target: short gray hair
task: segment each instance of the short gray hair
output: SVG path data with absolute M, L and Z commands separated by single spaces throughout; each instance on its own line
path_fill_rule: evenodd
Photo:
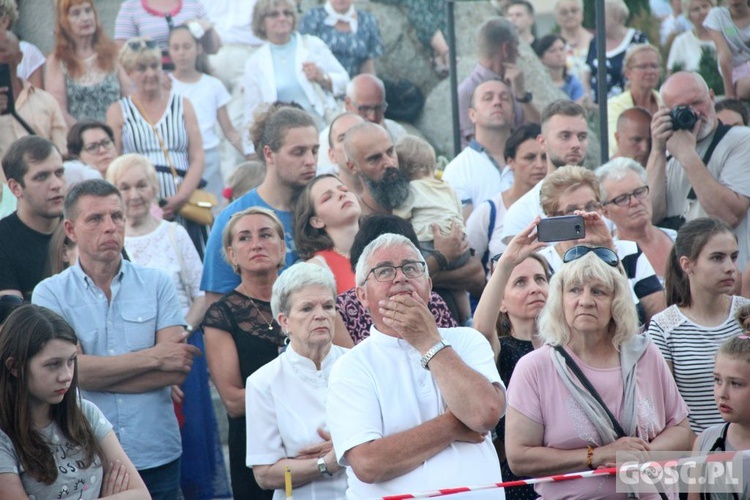
M 604 0 L 605 15 L 612 14 L 619 14 L 621 23 L 625 25 L 630 15 L 630 11 L 627 5 L 624 0 Z
M 617 268 L 609 266 L 592 252 L 576 260 L 565 264 L 554 274 L 550 282 L 547 302 L 538 319 L 540 337 L 548 344 L 553 346 L 566 344 L 570 338 L 570 327 L 564 319 L 563 293 L 566 286 L 573 284 L 582 284 L 595 280 L 602 281 L 612 294 L 611 317 L 609 327 L 613 345 L 619 351 L 619 347 L 638 334 L 638 315 L 632 299 L 630 283 L 621 270 L 619 264 Z
M 628 173 L 632 172 L 638 175 L 642 182 L 647 183 L 647 177 L 646 170 L 636 161 L 630 158 L 624 157 L 619 157 L 613 159 L 596 169 L 595 173 L 599 182 L 602 200 L 607 200 L 609 196 L 604 186 L 604 182 L 610 180 L 619 181 L 626 177 Z
M 331 271 L 318 265 L 304 262 L 300 262 L 293 265 L 283 272 L 277 279 L 272 288 L 271 308 L 274 319 L 278 320 L 279 314 L 289 315 L 292 305 L 290 299 L 294 293 L 310 286 L 316 286 L 324 288 L 330 291 L 332 297 L 335 301 L 337 294 L 337 290 L 334 276 Z
M 364 285 L 366 278 L 370 271 L 369 265 L 369 261 L 374 253 L 379 250 L 387 247 L 400 246 L 404 246 L 410 248 L 419 258 L 422 261 L 420 250 L 406 237 L 400 234 L 386 233 L 379 236 L 368 244 L 362 252 L 357 262 L 355 275 L 356 279 L 356 283 L 360 286 Z M 425 277 L 429 278 L 429 272 L 425 264 Z
M 369 80 L 380 89 L 382 102 L 386 102 L 386 92 L 384 82 L 380 78 L 375 75 L 367 73 L 362 73 L 351 79 L 347 84 L 345 92 L 346 97 L 356 102 L 355 96 L 358 84 L 361 81 Z

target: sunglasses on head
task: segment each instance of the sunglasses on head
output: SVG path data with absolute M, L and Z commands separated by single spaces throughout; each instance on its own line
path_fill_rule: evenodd
M 134 51 L 138 51 L 143 50 L 144 46 L 147 49 L 152 49 L 156 48 L 157 44 L 154 40 L 138 40 L 136 41 L 132 41 L 128 43 L 129 48 Z
M 581 258 L 589 253 L 593 253 L 609 266 L 613 267 L 617 267 L 620 261 L 616 253 L 611 249 L 603 247 L 574 246 L 565 252 L 563 256 L 563 262 L 568 263 Z

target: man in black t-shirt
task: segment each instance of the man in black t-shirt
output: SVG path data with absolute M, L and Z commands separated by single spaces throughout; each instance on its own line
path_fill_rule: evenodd
M 66 186 L 62 156 L 55 145 L 49 140 L 36 136 L 27 136 L 15 141 L 2 159 L 2 167 L 10 189 L 17 199 L 17 211 L 0 221 L 0 295 L 14 294 L 29 299 L 34 288 L 44 277 L 50 238 L 61 220 Z

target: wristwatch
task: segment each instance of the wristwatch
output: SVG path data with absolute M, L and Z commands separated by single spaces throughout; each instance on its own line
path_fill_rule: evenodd
M 533 98 L 533 94 L 532 93 L 527 91 L 522 97 L 515 97 L 518 102 L 523 104 L 527 104 L 531 102 Z
M 429 363 L 434 356 L 443 349 L 452 346 L 447 340 L 443 339 L 427 351 L 421 359 L 421 367 L 429 371 Z
M 325 477 L 332 477 L 332 475 L 329 471 L 325 462 L 325 458 L 323 457 L 319 457 L 317 461 L 317 463 L 318 469 L 321 475 Z

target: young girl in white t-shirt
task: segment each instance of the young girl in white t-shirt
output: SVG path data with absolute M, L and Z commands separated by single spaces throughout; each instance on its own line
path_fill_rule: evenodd
M 750 333 L 750 306 L 744 306 L 738 310 L 736 318 L 743 326 L 745 333 L 725 341 L 717 351 L 713 375 L 714 379 L 714 399 L 725 423 L 714 425 L 704 430 L 695 441 L 693 451 L 700 454 L 750 450 Z M 745 456 L 743 463 L 743 486 L 741 492 L 737 491 L 734 496 L 728 493 L 700 496 L 696 492 L 690 495 L 688 500 L 728 498 L 750 498 L 750 456 Z
M 242 154 L 243 150 L 241 136 L 233 126 L 226 107 L 231 97 L 221 81 L 207 73 L 208 69 L 202 46 L 197 41 L 187 25 L 180 25 L 170 31 L 168 50 L 175 67 L 171 75 L 174 91 L 188 99 L 195 109 L 202 136 L 205 153 L 205 165 L 203 177 L 206 181 L 205 189 L 213 193 L 220 200 L 224 186 L 219 151 L 220 139 L 216 131 L 217 122 L 228 141 Z
M 65 320 L 50 310 L 36 305 L 23 305 L 12 312 L 0 330 L 0 490 L 3 498 L 70 498 L 83 499 L 108 498 L 131 499 L 150 498 L 146 486 L 120 444 L 109 422 L 93 403 L 81 399 L 78 393 L 77 340 L 75 333 Z

